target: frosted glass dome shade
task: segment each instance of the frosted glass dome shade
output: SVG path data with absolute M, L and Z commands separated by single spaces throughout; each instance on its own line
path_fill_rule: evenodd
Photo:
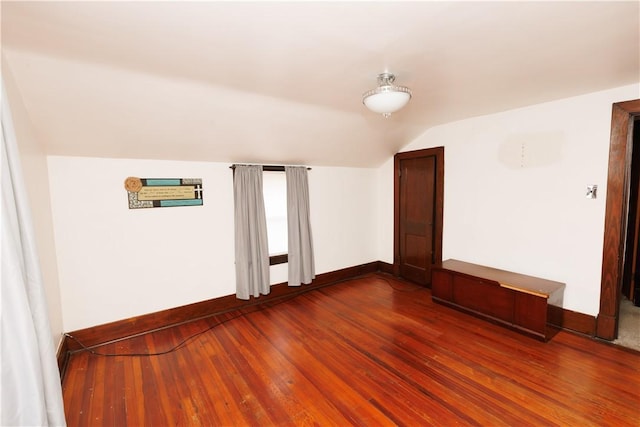
M 382 114 L 387 117 L 404 107 L 412 97 L 410 89 L 400 86 L 396 86 L 391 83 L 395 80 L 395 75 L 384 73 L 378 76 L 378 81 L 380 85 L 376 88 L 366 92 L 363 95 L 363 104 L 369 109 L 374 112 Z

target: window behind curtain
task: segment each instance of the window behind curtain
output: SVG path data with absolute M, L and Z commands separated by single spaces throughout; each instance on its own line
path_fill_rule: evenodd
M 263 171 L 263 190 L 265 210 L 267 225 L 269 256 L 287 254 L 288 250 L 287 215 L 287 198 L 286 175 L 282 172 L 277 172 Z

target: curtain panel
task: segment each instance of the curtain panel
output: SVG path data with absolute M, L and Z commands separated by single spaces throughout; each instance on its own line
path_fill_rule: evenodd
M 270 293 L 269 259 L 266 220 L 263 195 L 262 166 L 252 165 L 235 165 L 234 176 L 235 252 L 236 284 L 236 295 L 238 299 L 248 300 L 251 295 L 258 297 L 262 294 L 266 295 Z
M 299 286 L 303 284 L 309 284 L 315 277 L 315 269 L 310 217 L 310 210 L 307 167 L 285 166 L 287 186 L 287 208 L 288 230 L 288 286 Z
M 56 358 L 56 353 L 49 322 L 43 281 L 37 252 L 35 236 L 21 166 L 15 133 L 3 81 L 2 85 L 1 180 L 2 193 L 1 218 L 2 239 L 1 252 L 0 364 L 1 368 L 0 404 L 0 426 L 66 426 L 60 379 Z

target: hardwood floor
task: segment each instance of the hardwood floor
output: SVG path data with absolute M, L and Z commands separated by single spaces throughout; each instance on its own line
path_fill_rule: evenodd
M 201 332 L 177 350 L 160 356 L 108 357 L 82 352 L 72 354 L 62 383 L 68 426 L 220 426 L 343 425 L 380 426 L 393 425 L 587 426 L 591 425 L 640 426 L 640 354 L 566 332 L 560 332 L 546 344 L 431 302 L 430 290 L 378 273 L 312 291 L 292 299 L 213 317 L 94 349 L 106 353 L 162 352 Z

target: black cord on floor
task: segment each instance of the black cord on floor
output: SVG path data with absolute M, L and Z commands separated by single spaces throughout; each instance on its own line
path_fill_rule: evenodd
M 385 277 L 377 277 L 377 279 L 381 280 L 387 283 L 393 290 L 401 292 L 413 292 L 427 289 L 425 287 L 417 284 L 411 283 L 409 283 L 405 284 L 409 287 L 408 289 L 399 287 L 392 284 L 390 280 Z
M 105 353 L 97 351 L 92 348 L 85 346 L 82 342 L 72 335 L 67 333 L 63 334 L 67 337 L 73 340 L 81 347 L 81 351 L 85 351 L 97 356 L 112 357 L 116 357 L 120 356 L 125 357 L 141 357 L 162 356 L 174 352 L 183 347 L 196 338 L 208 332 L 218 326 L 227 322 L 246 315 L 244 312 L 237 315 L 219 322 L 209 327 L 186 338 L 178 344 L 164 351 L 149 353 Z
M 310 291 L 321 289 L 323 286 L 309 289 L 291 296 L 285 296 L 278 300 L 274 300 L 257 303 L 249 306 L 257 309 L 249 312 L 241 312 L 234 316 L 227 318 L 216 323 L 203 330 L 192 335 L 186 338 L 178 344 L 164 351 L 149 353 L 105 353 L 97 351 L 92 348 L 85 345 L 79 340 L 71 334 L 65 333 L 65 337 L 73 340 L 82 348 L 75 351 L 86 351 L 93 355 L 107 357 L 151 357 L 160 356 L 172 353 L 184 347 L 195 339 L 219 326 L 224 324 L 229 321 L 245 316 L 258 310 L 262 310 L 264 307 L 271 308 L 283 303 L 291 300 Z M 411 289 L 403 289 L 392 284 L 390 280 L 384 277 L 378 277 L 376 278 L 384 282 L 395 291 L 402 292 L 413 292 L 426 289 L 419 285 L 410 284 Z M 219 313 L 210 317 L 221 315 L 226 313 Z M 236 310 L 241 310 L 244 308 L 240 308 Z

